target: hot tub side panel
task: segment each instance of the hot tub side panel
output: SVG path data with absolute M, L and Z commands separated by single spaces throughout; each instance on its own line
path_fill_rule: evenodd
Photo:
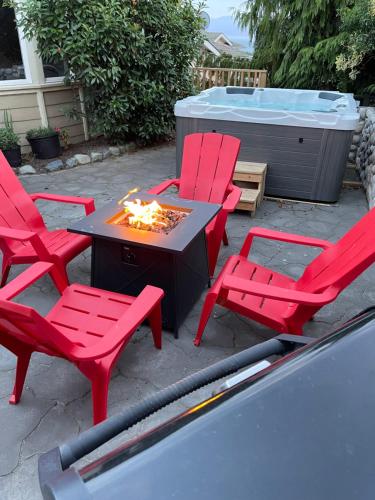
M 237 122 L 231 121 L 176 117 L 176 176 L 180 174 L 183 143 L 185 135 L 196 132 L 210 132 L 215 131 L 236 136 L 241 140 L 241 146 L 239 160 L 246 161 L 263 162 L 268 164 L 265 193 L 271 196 L 286 197 L 328 202 L 337 201 L 345 168 L 352 135 L 352 131 L 329 130 L 313 128 Z
M 316 177 L 313 184 L 311 199 L 319 201 L 334 202 L 338 200 L 340 193 L 345 172 L 349 152 L 352 140 L 353 131 L 337 130 L 323 130 L 321 145 L 321 149 L 319 153 L 319 161 L 316 171 Z

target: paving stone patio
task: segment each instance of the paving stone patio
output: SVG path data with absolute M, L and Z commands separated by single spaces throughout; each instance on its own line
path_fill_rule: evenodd
M 15 358 L 2 348 L 0 354 L 0 499 L 41 499 L 37 478 L 37 461 L 40 454 L 74 436 L 91 425 L 91 397 L 89 383 L 72 365 L 62 360 L 37 354 L 33 356 L 21 401 L 17 406 L 8 405 L 8 398 L 13 385 L 15 371 Z M 203 296 L 180 329 L 180 338 L 176 341 L 170 333 L 164 332 L 162 351 L 154 350 L 148 328 L 142 327 L 122 354 L 110 385 L 109 400 L 109 416 L 191 373 L 231 354 L 269 338 L 276 334 L 267 328 L 219 308 L 209 323 L 200 348 L 192 346 L 202 302 Z M 175 151 L 173 145 L 160 146 L 102 162 L 51 174 L 24 176 L 20 179 L 29 192 L 43 191 L 95 197 L 97 208 L 113 199 L 119 198 L 134 186 L 148 188 L 166 178 L 174 177 Z M 236 213 L 229 218 L 229 230 L 230 246 L 222 248 L 217 272 L 231 253 L 238 251 L 249 228 L 255 225 L 313 236 L 335 241 L 367 211 L 365 196 L 361 190 L 344 190 L 338 203 L 332 206 L 264 201 L 253 219 L 246 214 Z M 375 266 L 356 280 L 334 303 L 322 309 L 304 330 L 307 335 L 320 336 L 375 302 Z M 256 240 L 252 258 L 296 278 L 316 253 L 314 249 L 261 240 Z M 111 445 L 132 437 L 184 410 L 210 392 L 208 387 L 184 398 L 116 438 Z M 83 215 L 82 207 L 46 202 L 37 202 L 50 228 L 65 227 Z M 47 312 L 59 296 L 49 279 L 45 278 L 23 294 L 19 300 L 35 307 L 42 313 Z M 87 251 L 72 262 L 68 269 L 72 281 L 89 284 L 91 252 Z M 11 277 L 19 273 L 22 266 L 12 270 Z M 102 450 L 110 449 L 108 444 Z

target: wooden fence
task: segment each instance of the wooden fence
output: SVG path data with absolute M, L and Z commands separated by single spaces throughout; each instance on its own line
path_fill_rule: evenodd
M 265 70 L 226 68 L 218 68 L 194 67 L 193 70 L 195 84 L 201 91 L 216 86 L 233 86 L 256 87 L 266 87 L 267 71 Z

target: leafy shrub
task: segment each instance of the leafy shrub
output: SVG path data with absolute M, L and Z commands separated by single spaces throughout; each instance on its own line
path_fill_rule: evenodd
M 48 137 L 54 136 L 58 133 L 57 132 L 56 130 L 50 127 L 38 127 L 40 128 L 36 128 L 28 130 L 26 134 L 26 138 L 29 139 L 34 139 Z
M 42 58 L 53 62 L 64 61 L 69 69 L 66 81 L 80 81 L 84 88 L 86 110 L 94 131 L 115 139 L 134 137 L 147 141 L 170 133 L 174 126 L 173 106 L 176 100 L 192 93 L 193 89 L 190 67 L 193 60 L 197 57 L 202 43 L 200 7 L 193 6 L 192 0 L 60 0 L 56 3 L 49 0 L 26 0 L 14 5 L 19 14 L 19 22 L 27 38 L 36 38 Z
M 4 127 L 5 128 L 0 128 L 0 148 L 1 150 L 5 150 L 12 149 L 18 146 L 19 140 L 18 136 L 17 135 L 12 129 Z

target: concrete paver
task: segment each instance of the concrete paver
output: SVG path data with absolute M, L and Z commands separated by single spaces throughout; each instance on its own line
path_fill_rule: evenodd
M 37 459 L 40 454 L 72 437 L 91 425 L 91 396 L 89 383 L 72 365 L 62 360 L 37 354 L 33 356 L 21 401 L 17 406 L 8 406 L 8 397 L 12 387 L 15 370 L 15 357 L 1 348 L 0 353 L 0 497 L 4 500 L 41 498 L 37 478 Z M 179 340 L 175 340 L 171 334 L 164 332 L 162 351 L 154 350 L 149 330 L 142 326 L 120 357 L 111 382 L 109 396 L 109 416 L 185 376 L 229 355 L 273 336 L 274 332 L 265 327 L 218 307 L 209 322 L 200 348 L 193 347 L 193 341 L 203 299 L 202 296 L 181 328 Z M 101 162 L 51 174 L 25 176 L 20 179 L 28 191 L 94 196 L 98 208 L 112 199 L 118 199 L 135 186 L 145 189 L 175 175 L 175 151 L 172 145 L 148 149 Z M 264 201 L 253 219 L 248 214 L 236 213 L 230 216 L 228 228 L 230 247 L 222 247 L 217 273 L 228 256 L 238 251 L 249 228 L 255 225 L 313 236 L 335 241 L 347 231 L 367 210 L 364 194 L 359 190 L 344 190 L 338 203 L 332 206 Z M 375 301 L 375 268 L 370 268 L 347 289 L 334 303 L 323 308 L 305 328 L 305 334 L 313 336 L 321 336 Z M 298 278 L 306 264 L 318 253 L 315 249 L 256 239 L 252 256 L 257 261 Z M 134 427 L 81 462 L 85 463 L 91 458 L 125 440 L 133 437 L 185 409 L 209 393 L 209 387 L 184 398 Z M 37 202 L 50 228 L 65 227 L 84 215 L 81 207 L 41 201 Z M 19 300 L 35 307 L 45 314 L 59 297 L 49 278 L 45 278 L 21 295 Z M 90 251 L 86 251 L 71 263 L 68 270 L 71 281 L 88 284 L 90 276 Z M 20 266 L 13 268 L 10 279 L 22 270 Z

